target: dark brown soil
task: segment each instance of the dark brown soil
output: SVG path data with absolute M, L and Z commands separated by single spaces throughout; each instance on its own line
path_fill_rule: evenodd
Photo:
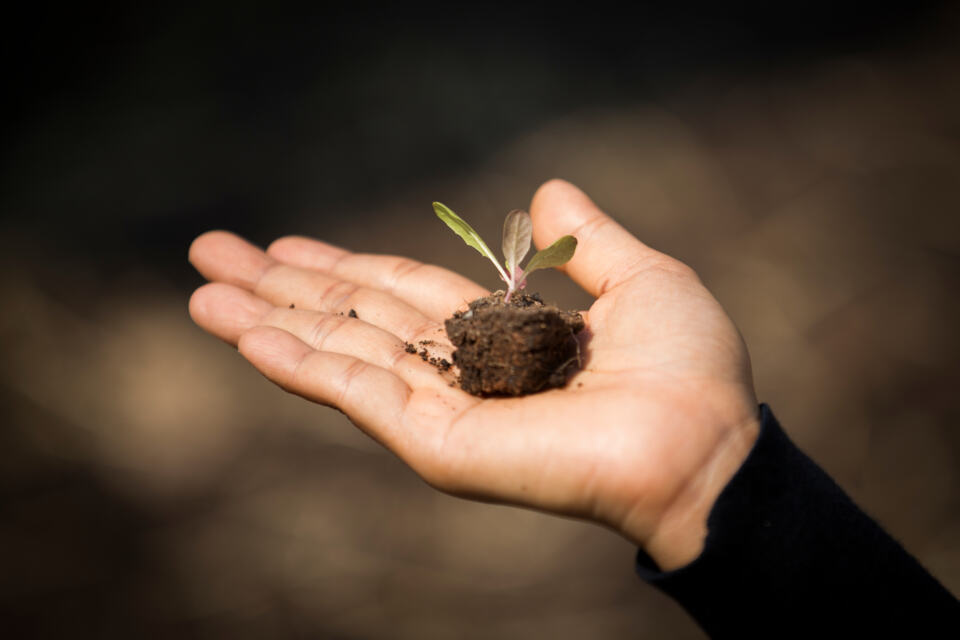
M 452 363 L 445 359 L 437 356 L 432 356 L 429 351 L 425 347 L 434 345 L 436 343 L 431 340 L 422 340 L 417 343 L 422 347 L 418 350 L 416 346 L 408 342 L 404 342 L 406 353 L 415 354 L 419 355 L 422 360 L 429 363 L 442 373 L 447 371 L 452 367 Z
M 537 294 L 516 294 L 507 305 L 503 301 L 504 293 L 499 291 L 471 302 L 467 311 L 457 312 L 445 322 L 446 333 L 456 348 L 452 358 L 460 370 L 459 382 L 462 389 L 477 396 L 519 396 L 565 385 L 568 375 L 580 367 L 579 349 L 575 335 L 585 327 L 581 314 L 544 304 Z

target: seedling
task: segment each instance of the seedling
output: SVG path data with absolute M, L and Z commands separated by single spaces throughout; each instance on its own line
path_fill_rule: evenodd
M 522 270 L 519 265 L 529 251 L 532 235 L 532 224 L 530 216 L 527 212 L 520 210 L 511 211 L 506 217 L 503 230 L 503 240 L 504 268 L 477 232 L 465 221 L 443 204 L 434 201 L 433 207 L 438 217 L 470 246 L 489 259 L 497 269 L 501 278 L 508 285 L 504 301 L 508 303 L 514 293 L 525 288 L 527 276 L 535 270 L 559 266 L 566 263 L 573 257 L 577 244 L 576 238 L 569 235 L 562 237 L 546 248 L 536 253 Z

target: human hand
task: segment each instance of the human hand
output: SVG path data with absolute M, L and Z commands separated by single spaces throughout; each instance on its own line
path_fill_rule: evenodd
M 453 495 L 524 506 L 586 519 L 611 527 L 642 547 L 665 570 L 693 561 L 702 549 L 710 508 L 751 449 L 760 428 L 747 351 L 733 323 L 689 267 L 640 243 L 571 184 L 554 179 L 538 189 L 531 206 L 535 244 L 542 248 L 566 233 L 579 239 L 574 259 L 560 268 L 597 299 L 584 315 L 587 328 L 579 335 L 585 365 L 564 388 L 519 398 L 477 398 L 451 386 L 432 366 L 404 350 L 404 341 L 434 340 L 443 353 L 453 350 L 443 331 L 443 320 L 466 301 L 488 293 L 482 287 L 446 269 L 392 256 L 355 254 L 318 241 L 295 237 L 279 239 L 264 252 L 236 236 L 219 230 L 198 237 L 190 248 L 190 261 L 211 283 L 198 288 L 190 302 L 191 316 L 205 330 L 234 345 L 265 376 L 290 392 L 343 411 L 356 425 L 399 456 L 430 484 Z

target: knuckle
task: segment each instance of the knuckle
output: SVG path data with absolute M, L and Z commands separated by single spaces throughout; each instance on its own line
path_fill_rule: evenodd
M 425 266 L 423 263 L 409 258 L 398 258 L 391 271 L 386 283 L 387 288 L 392 291 L 404 278 Z
M 321 308 L 328 309 L 335 309 L 341 305 L 360 290 L 360 287 L 356 284 L 344 281 L 337 281 L 332 284 L 321 293 L 320 300 Z
M 687 264 L 665 255 L 658 263 L 655 268 L 668 273 L 695 280 L 699 280 L 699 276 L 695 270 Z
M 346 367 L 343 373 L 341 380 L 341 384 L 337 394 L 336 404 L 342 407 L 347 399 L 352 385 L 356 378 L 364 372 L 368 365 L 364 360 L 355 360 Z
M 321 350 L 326 340 L 346 323 L 347 318 L 331 314 L 322 314 L 315 323 L 311 333 L 311 340 L 307 343 L 317 350 Z
M 699 279 L 695 271 L 683 262 L 662 253 L 657 253 L 653 255 L 647 255 L 625 265 L 614 266 L 605 274 L 601 281 L 601 291 L 605 292 L 611 288 L 613 283 L 621 283 L 645 274 L 658 273 L 674 277 L 679 277 L 698 281 Z
M 575 236 L 580 243 L 587 243 L 591 237 L 606 227 L 614 223 L 613 219 L 605 215 L 600 214 L 592 217 L 573 229 L 569 234 Z
M 391 371 L 396 371 L 400 364 L 409 353 L 407 351 L 403 346 L 399 346 L 394 350 L 389 359 L 389 367 Z
M 302 386 L 301 379 L 304 370 L 311 355 L 309 352 L 305 352 L 298 360 L 292 368 L 288 375 L 276 380 L 277 385 L 288 393 L 297 393 Z

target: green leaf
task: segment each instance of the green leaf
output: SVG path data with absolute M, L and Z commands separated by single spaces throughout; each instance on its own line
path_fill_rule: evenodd
M 577 239 L 572 236 L 568 235 L 562 237 L 546 248 L 540 251 L 533 256 L 527 265 L 524 271 L 524 278 L 534 271 L 541 269 L 549 268 L 559 266 L 566 263 L 573 257 L 577 244 Z
M 532 224 L 530 216 L 527 212 L 519 209 L 510 212 L 504 221 L 502 244 L 506 270 L 512 274 L 529 251 L 532 237 Z
M 436 215 L 459 236 L 463 239 L 466 244 L 472 247 L 492 261 L 505 281 L 509 281 L 506 273 L 500 265 L 496 257 L 479 235 L 470 225 L 446 206 L 438 202 L 434 202 L 433 207 Z

